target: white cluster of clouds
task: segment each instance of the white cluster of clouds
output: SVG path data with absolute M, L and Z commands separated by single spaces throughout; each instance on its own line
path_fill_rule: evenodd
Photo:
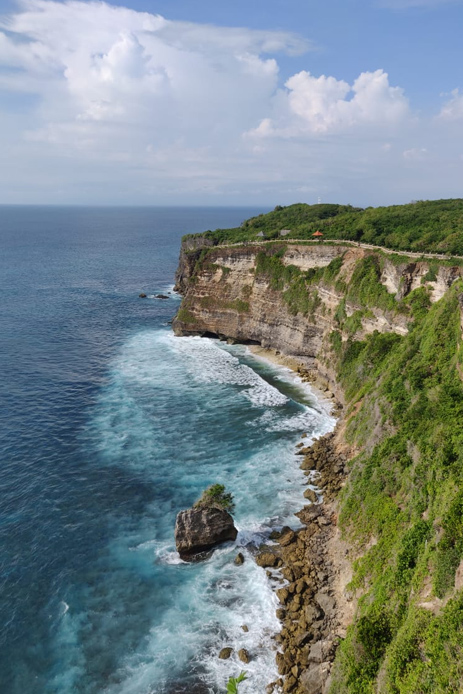
M 18 11 L 0 20 L 0 88 L 6 108 L 0 118 L 0 143 L 9 163 L 0 170 L 0 182 L 17 202 L 29 184 L 32 202 L 48 194 L 50 201 L 205 202 L 212 196 L 235 196 L 235 203 L 291 198 L 320 193 L 341 194 L 343 176 L 354 193 L 362 181 L 377 178 L 379 166 L 386 172 L 398 161 L 420 162 L 433 151 L 427 142 L 415 141 L 420 138 L 419 122 L 400 86 L 391 85 L 387 73 L 380 69 L 363 72 L 350 84 L 333 76 L 316 76 L 305 70 L 293 75 L 281 86 L 277 54 L 299 55 L 312 49 L 310 43 L 291 33 L 220 27 L 167 20 L 161 16 L 96 2 L 37 0 L 23 0 Z M 463 97 L 457 90 L 449 96 L 435 124 L 463 121 Z
M 132 127 L 131 138 L 141 134 L 139 128 L 156 141 L 164 142 L 174 133 L 181 136 L 195 130 L 210 134 L 210 123 L 220 123 L 228 112 L 235 117 L 242 112 L 241 127 L 258 112 L 263 100 L 274 92 L 278 75 L 276 59 L 261 57 L 268 50 L 299 50 L 302 42 L 289 35 L 212 27 L 170 22 L 159 16 L 93 2 L 50 2 L 46 0 L 30 0 L 25 3 L 24 11 L 10 17 L 2 24 L 7 33 L 1 34 L 0 59 L 10 70 L 0 74 L 0 86 L 6 89 L 35 93 L 41 97 L 40 117 L 45 127 L 33 130 L 33 137 L 65 142 L 72 132 L 79 144 L 92 146 L 108 131 L 112 138 L 117 131 L 123 138 Z
M 408 102 L 401 88 L 390 86 L 387 74 L 382 69 L 374 72 L 364 72 L 350 85 L 344 81 L 323 75 L 317 78 L 305 70 L 293 76 L 286 82 L 287 91 L 278 95 L 276 102 L 277 115 L 274 121 L 268 117 L 262 121 L 252 134 L 258 137 L 277 135 L 288 137 L 305 134 L 330 133 L 343 131 L 359 127 L 386 127 L 400 123 L 410 117 Z

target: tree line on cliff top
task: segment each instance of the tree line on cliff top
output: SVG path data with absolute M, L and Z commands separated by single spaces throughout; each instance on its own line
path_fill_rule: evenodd
M 314 232 L 320 230 L 326 239 L 358 241 L 403 251 L 443 253 L 453 255 L 463 255 L 463 199 L 449 199 L 432 201 L 418 201 L 407 204 L 384 207 L 369 207 L 365 209 L 348 205 L 327 204 L 309 205 L 301 203 L 285 207 L 279 205 L 271 212 L 254 217 L 243 222 L 240 227 L 205 232 L 205 236 L 212 238 L 217 243 L 232 243 L 259 240 L 262 233 L 266 239 L 278 239 L 281 230 L 291 230 L 286 239 L 311 239 Z

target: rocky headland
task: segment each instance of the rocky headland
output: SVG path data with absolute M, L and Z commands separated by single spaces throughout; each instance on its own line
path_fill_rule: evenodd
M 225 510 L 214 508 L 192 508 L 178 512 L 175 529 L 175 538 L 177 551 L 183 560 L 194 560 L 200 555 L 208 552 L 216 546 L 224 542 L 236 540 L 237 530 L 234 525 L 232 516 Z
M 330 334 L 341 327 L 342 340 L 361 340 L 375 332 L 407 335 L 413 315 L 396 309 L 396 305 L 425 283 L 432 303 L 438 301 L 455 281 L 463 276 L 463 267 L 441 266 L 431 272 L 430 262 L 399 256 L 393 260 L 380 252 L 333 243 L 320 245 L 297 243 L 250 243 L 232 246 L 214 246 L 210 238 L 194 237 L 185 239 L 181 249 L 175 289 L 184 297 L 179 311 L 172 324 L 176 335 L 202 335 L 263 347 L 290 358 L 313 382 L 332 393 L 340 403 L 345 403 L 345 396 L 337 378 L 330 341 Z M 347 291 L 359 267 L 371 267 L 377 273 L 380 284 L 390 301 L 371 301 L 366 307 L 359 292 Z M 293 274 L 295 286 L 304 276 L 305 272 L 314 277 L 301 301 L 296 291 L 284 292 L 284 286 Z M 331 267 L 337 271 L 335 277 L 331 278 Z

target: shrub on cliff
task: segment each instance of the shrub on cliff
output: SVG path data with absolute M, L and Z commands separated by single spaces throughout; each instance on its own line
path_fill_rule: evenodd
M 235 506 L 232 494 L 225 491 L 225 486 L 221 484 L 214 484 L 207 488 L 203 493 L 200 499 L 194 504 L 194 508 L 216 508 L 228 511 L 229 513 L 233 513 Z

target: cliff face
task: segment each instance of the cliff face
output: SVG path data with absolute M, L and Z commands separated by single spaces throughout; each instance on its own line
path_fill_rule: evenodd
M 244 343 L 254 343 L 277 350 L 295 359 L 306 369 L 313 369 L 326 380 L 332 390 L 342 399 L 329 358 L 329 335 L 347 320 L 347 329 L 341 330 L 343 340 L 353 337 L 358 340 L 375 331 L 406 335 L 412 315 L 408 312 L 395 310 L 393 298 L 398 302 L 420 287 L 428 286 L 430 301 L 438 300 L 461 273 L 461 268 L 440 267 L 437 272 L 431 273 L 427 262 L 394 263 L 385 256 L 380 258 L 373 251 L 339 245 L 263 244 L 212 247 L 203 245 L 200 237 L 186 240 L 182 247 L 175 287 L 185 296 L 173 326 L 176 335 L 209 335 Z M 391 299 L 390 305 L 383 301 L 369 307 L 367 311 L 349 287 L 356 281 L 356 269 L 368 259 L 378 261 L 379 280 Z M 286 299 L 292 283 L 311 273 L 320 275 L 306 290 L 310 305 L 307 311 L 299 311 Z M 299 270 L 293 279 L 278 281 L 260 262 L 263 256 L 276 260 L 284 274 L 284 268 Z M 322 276 L 321 271 L 332 266 L 337 263 L 335 275 Z
M 213 246 L 213 241 L 201 236 L 197 237 L 193 236 L 182 241 L 179 260 L 179 264 L 176 272 L 175 281 L 176 281 L 175 288 L 178 291 L 183 292 L 186 288 L 191 277 L 194 272 L 195 265 L 203 249 Z

